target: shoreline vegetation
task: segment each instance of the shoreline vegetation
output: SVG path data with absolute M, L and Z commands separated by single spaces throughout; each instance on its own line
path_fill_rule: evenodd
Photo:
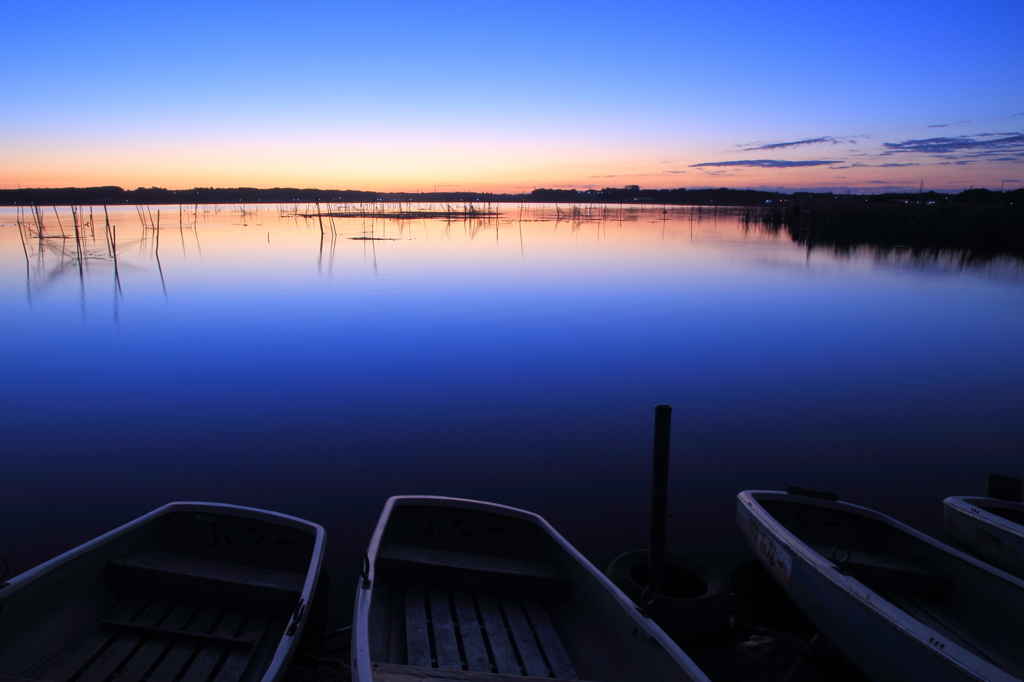
M 692 219 L 700 220 L 706 210 L 738 214 L 744 229 L 786 235 L 809 250 L 821 248 L 843 255 L 865 246 L 881 256 L 908 253 L 916 259 L 952 258 L 963 264 L 980 265 L 1006 256 L 1024 264 L 1024 188 L 1002 193 L 976 188 L 956 193 L 921 192 L 866 195 L 800 192 L 785 193 L 730 189 L 649 190 L 633 186 L 600 190 L 537 189 L 527 194 L 502 194 L 462 192 L 392 193 L 309 189 L 197 188 L 190 190 L 147 189 L 125 190 L 115 187 L 0 190 L 0 206 L 30 208 L 37 220 L 40 207 L 91 206 L 136 205 L 146 225 L 141 206 L 174 205 L 191 207 L 195 217 L 199 206 L 240 204 L 251 208 L 266 204 L 296 204 L 296 213 L 307 219 L 318 219 L 322 230 L 334 218 L 497 220 L 504 214 L 500 204 L 525 204 L 555 204 L 559 218 L 580 219 L 606 213 L 608 204 L 622 207 L 689 206 Z
M 916 259 L 934 259 L 949 254 L 962 264 L 983 264 L 1001 257 L 1010 257 L 1024 263 L 1024 208 L 1018 204 L 924 203 L 820 202 L 802 205 L 750 207 L 740 216 L 745 229 L 756 229 L 771 234 L 785 233 L 796 243 L 809 249 L 824 248 L 841 255 L 848 254 L 861 247 L 870 247 L 879 257 L 908 252 Z
M 319 218 L 387 218 L 401 220 L 428 218 L 456 220 L 461 219 L 469 220 L 497 218 L 503 214 L 497 205 L 489 203 L 482 205 L 472 202 L 451 204 L 447 203 L 435 207 L 432 203 L 429 208 L 417 208 L 413 206 L 422 202 L 412 202 L 405 205 L 373 202 L 369 203 L 351 204 L 345 203 L 340 206 L 328 204 L 328 211 L 319 212 L 301 211 L 296 214 L 305 219 Z
M 957 193 L 936 191 L 874 194 L 846 194 L 803 192 L 786 193 L 743 189 L 645 189 L 633 185 L 622 188 L 606 188 L 599 190 L 552 189 L 539 188 L 528 193 L 446 192 L 382 192 L 355 190 L 276 188 L 268 189 L 246 188 L 196 188 L 185 190 L 172 190 L 155 187 L 126 190 L 116 186 L 91 187 L 0 189 L 0 206 L 158 205 L 290 203 L 454 203 L 486 203 L 653 204 L 703 206 L 758 206 L 767 204 L 804 205 L 821 202 L 848 203 L 1001 204 L 1024 206 L 1024 188 L 1006 192 L 998 192 L 985 189 L 970 189 Z

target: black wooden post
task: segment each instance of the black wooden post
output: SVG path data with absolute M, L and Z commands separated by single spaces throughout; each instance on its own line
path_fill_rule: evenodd
M 650 589 L 658 589 L 663 585 L 666 536 L 667 496 L 669 465 L 671 417 L 672 407 L 658 404 L 655 408 L 655 425 L 652 484 L 650 545 L 648 560 L 648 581 Z

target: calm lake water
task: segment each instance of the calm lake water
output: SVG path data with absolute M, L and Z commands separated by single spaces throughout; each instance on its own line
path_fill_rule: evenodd
M 108 218 L 116 226 L 117 272 L 101 208 L 92 208 L 76 244 L 71 210 L 43 210 L 43 240 L 32 213 L 0 208 L 0 463 L 0 550 L 19 572 L 171 500 L 211 500 L 268 508 L 315 520 L 327 529 L 336 625 L 345 624 L 359 562 L 384 501 L 394 494 L 442 494 L 497 501 L 541 513 L 601 569 L 617 554 L 646 544 L 654 404 L 674 405 L 669 512 L 669 550 L 704 558 L 727 570 L 750 556 L 734 524 L 735 494 L 744 489 L 801 486 L 837 491 L 845 500 L 879 509 L 931 534 L 939 534 L 943 496 L 983 492 L 986 472 L 1024 476 L 1024 270 L 1012 261 L 963 270 L 952 261 L 806 251 L 785 238 L 744 232 L 735 216 L 660 207 L 594 209 L 574 217 L 569 207 L 504 205 L 498 220 L 327 218 L 304 218 L 305 205 L 183 210 L 175 206 L 150 207 L 143 217 L 162 229 L 146 229 L 135 207 L 117 207 Z

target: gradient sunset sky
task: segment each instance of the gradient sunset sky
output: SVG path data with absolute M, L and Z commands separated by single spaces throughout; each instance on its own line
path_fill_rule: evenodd
M 287 186 L 393 191 L 472 190 L 517 191 L 543 187 L 737 187 L 871 191 L 981 187 L 1015 189 L 1024 185 L 1024 2 L 631 2 L 277 2 L 7 2 L 4 9 L 3 106 L 0 110 L 0 188 L 117 185 L 124 187 Z

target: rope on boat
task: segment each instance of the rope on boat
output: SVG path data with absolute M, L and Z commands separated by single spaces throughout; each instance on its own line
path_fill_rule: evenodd
M 653 604 L 659 595 L 659 587 L 654 587 L 652 590 L 650 582 L 648 583 L 642 592 L 639 599 L 639 611 L 646 614 L 645 610 Z M 645 597 L 648 593 L 649 590 L 651 592 L 651 596 L 649 600 L 645 600 Z
M 371 581 L 369 577 L 370 567 L 370 562 L 367 554 L 364 554 L 362 570 L 359 576 L 362 578 L 361 587 L 363 590 L 371 588 Z
M 849 561 L 852 555 L 852 552 L 848 545 L 845 549 L 847 555 L 842 559 L 837 559 L 838 549 L 838 541 L 833 546 L 830 559 L 840 570 L 842 573 L 845 566 Z

